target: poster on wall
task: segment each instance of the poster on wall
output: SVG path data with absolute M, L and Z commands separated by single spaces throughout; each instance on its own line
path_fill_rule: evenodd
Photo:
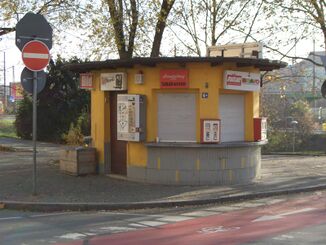
M 227 89 L 245 91 L 259 91 L 260 89 L 260 74 L 258 73 L 244 72 L 227 70 L 224 73 L 224 88 Z
M 81 73 L 80 76 L 80 89 L 93 89 L 93 78 L 92 73 Z
M 220 141 L 220 126 L 221 122 L 220 119 L 201 119 L 201 143 L 219 143 Z
M 104 91 L 118 91 L 127 90 L 127 74 L 125 73 L 103 73 L 100 75 L 101 85 L 101 90 Z
M 146 105 L 145 95 L 118 94 L 117 109 L 117 139 L 125 141 L 141 141 L 145 140 Z

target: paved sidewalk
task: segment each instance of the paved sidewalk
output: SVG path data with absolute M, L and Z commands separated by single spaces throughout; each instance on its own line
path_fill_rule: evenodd
M 72 210 L 132 208 L 153 207 L 171 206 L 230 201 L 297 192 L 322 189 L 326 189 L 326 156 L 315 157 L 295 156 L 263 156 L 262 165 L 262 178 L 249 185 L 217 186 L 173 186 L 136 183 L 117 179 L 107 176 L 90 176 L 76 177 L 63 174 L 59 170 L 58 158 L 60 150 L 64 149 L 66 146 L 44 143 L 38 143 L 38 149 L 37 196 L 32 196 L 32 145 L 31 141 L 4 138 L 0 138 L 0 146 L 10 146 L 18 150 L 14 152 L 0 152 L 0 208 L 2 203 L 8 208 L 24 208 L 36 210 Z

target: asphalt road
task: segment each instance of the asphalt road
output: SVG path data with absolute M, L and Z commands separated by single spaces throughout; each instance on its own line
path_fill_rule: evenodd
M 116 245 L 129 244 L 153 244 L 157 245 L 168 244 L 282 244 L 326 244 L 326 192 L 315 192 L 315 193 L 259 199 L 240 203 L 231 203 L 217 206 L 215 205 L 168 209 L 158 209 L 116 212 L 74 212 L 52 213 L 37 213 L 0 210 L 0 244 L 9 245 L 70 244 L 68 245 L 83 244 L 99 245 L 104 244 Z

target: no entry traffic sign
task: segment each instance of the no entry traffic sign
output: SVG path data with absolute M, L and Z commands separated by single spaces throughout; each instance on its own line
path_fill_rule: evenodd
M 48 64 L 50 60 L 50 56 L 48 47 L 42 42 L 40 41 L 34 40 L 29 42 L 23 47 L 22 52 L 22 58 L 25 65 L 29 70 L 34 71 L 40 71 L 44 69 Z

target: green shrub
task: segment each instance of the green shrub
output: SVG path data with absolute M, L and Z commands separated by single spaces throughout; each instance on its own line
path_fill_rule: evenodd
M 67 133 L 62 135 L 62 137 L 68 145 L 82 145 L 83 143 L 83 139 L 84 137 L 81 131 L 81 128 L 77 125 L 75 126 L 72 122 L 69 129 L 69 130 Z
M 16 132 L 17 136 L 22 138 L 25 139 L 31 139 L 32 137 L 32 101 L 30 97 L 26 94 L 24 92 L 24 96 L 23 100 L 19 101 L 18 104 L 18 108 L 16 114 L 16 119 L 14 123 L 15 129 L 16 127 Z
M 263 146 L 261 150 L 265 153 L 274 152 L 279 152 L 290 151 L 292 148 L 292 140 L 293 138 L 292 133 L 284 131 L 270 131 L 272 132 L 268 132 L 268 144 Z
M 91 122 L 90 113 L 88 111 L 84 110 L 79 116 L 77 120 L 77 124 L 79 128 L 80 126 L 81 132 L 84 136 L 89 136 L 91 133 Z
M 75 126 L 72 122 L 71 124 L 68 132 L 63 134 L 62 137 L 65 142 L 70 145 L 83 145 L 84 141 L 84 136 L 86 136 L 90 135 L 90 115 L 87 111 L 83 111 L 80 115 L 77 120 L 77 124 Z
M 64 68 L 64 65 L 68 63 L 76 63 L 80 61 L 76 60 L 71 60 L 67 62 L 59 57 L 54 64 L 52 60 L 48 67 L 49 72 L 47 76 L 46 87 L 38 94 L 37 109 L 37 139 L 41 141 L 62 142 L 62 135 L 68 132 L 72 123 L 76 125 L 80 124 L 81 131 L 87 133 L 87 131 L 89 122 L 84 114 L 85 114 L 90 105 L 90 95 L 89 91 L 79 89 L 79 74 L 71 72 Z M 18 136 L 25 139 L 30 139 L 32 134 L 32 100 L 29 95 L 25 95 L 23 101 L 19 104 L 16 116 L 17 118 L 15 124 Z M 79 119 L 82 114 L 83 118 Z M 76 122 L 80 119 L 80 123 Z

